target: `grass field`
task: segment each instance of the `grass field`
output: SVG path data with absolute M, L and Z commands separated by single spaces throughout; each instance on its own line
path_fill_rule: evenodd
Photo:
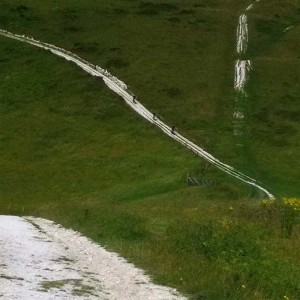
M 296 221 L 291 234 L 286 233 L 286 211 L 279 205 L 262 205 L 257 191 L 223 174 L 169 139 L 134 113 L 100 81 L 86 74 L 75 66 L 47 52 L 1 37 L 0 56 L 0 193 L 0 212 L 12 214 L 31 214 L 49 218 L 78 230 L 124 256 L 151 274 L 157 282 L 176 287 L 194 299 L 269 299 L 300 299 L 299 274 L 299 228 Z M 27 1 L 3 1 L 0 5 L 0 27 L 17 33 L 26 34 L 72 51 L 91 62 L 106 68 L 126 82 L 148 108 L 159 113 L 169 125 L 175 124 L 181 132 L 219 158 L 270 186 L 275 193 L 284 196 L 300 196 L 299 135 L 299 37 L 300 5 L 296 1 L 263 1 L 249 14 L 250 54 L 255 67 L 247 87 L 250 101 L 246 105 L 246 148 L 240 149 L 233 134 L 232 116 L 234 108 L 233 78 L 235 54 L 235 31 L 239 14 L 250 3 L 246 1 L 112 1 Z M 186 174 L 217 181 L 215 186 L 189 187 L 186 182 Z M 293 25 L 292 29 L 284 33 L 283 29 Z

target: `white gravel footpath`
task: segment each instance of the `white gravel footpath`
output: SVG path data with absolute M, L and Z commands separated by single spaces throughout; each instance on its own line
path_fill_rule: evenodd
M 109 252 L 102 247 L 76 232 L 44 219 L 31 217 L 0 216 L 0 298 L 7 299 L 89 299 L 175 300 L 187 299 L 173 289 L 153 284 L 150 279 L 142 270 L 138 269 L 114 253 Z

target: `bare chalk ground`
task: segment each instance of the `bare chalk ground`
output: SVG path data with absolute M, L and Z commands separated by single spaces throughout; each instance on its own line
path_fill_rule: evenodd
M 174 289 L 153 284 L 148 276 L 141 270 L 130 264 L 116 254 L 109 252 L 102 247 L 76 232 L 44 219 L 29 217 L 24 218 L 12 216 L 0 216 L 0 298 L 5 299 L 106 299 L 174 300 L 186 299 Z

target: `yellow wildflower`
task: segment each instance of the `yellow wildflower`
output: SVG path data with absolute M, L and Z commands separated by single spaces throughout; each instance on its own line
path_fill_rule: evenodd
M 285 207 L 290 208 L 297 211 L 300 211 L 300 199 L 296 198 L 283 198 L 283 203 Z

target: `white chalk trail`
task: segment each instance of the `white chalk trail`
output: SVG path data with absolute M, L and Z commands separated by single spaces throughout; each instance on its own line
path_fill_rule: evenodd
M 94 76 L 101 77 L 109 88 L 121 96 L 130 107 L 144 118 L 162 130 L 167 135 L 191 150 L 199 156 L 205 159 L 226 173 L 244 182 L 257 188 L 266 194 L 270 198 L 274 198 L 274 196 L 256 180 L 236 170 L 232 167 L 220 161 L 213 156 L 178 133 L 172 133 L 172 129 L 158 118 L 153 116 L 153 113 L 146 109 L 141 103 L 134 99 L 132 92 L 128 90 L 126 84 L 115 77 L 105 70 L 86 61 L 71 52 L 47 43 L 41 42 L 23 35 L 14 34 L 0 28 L 0 35 L 27 43 L 49 51 L 69 61 L 71 61 L 90 74 Z
M 255 4 L 261 1 L 262 0 L 256 0 L 256 1 L 248 6 L 245 11 L 248 11 L 254 8 Z
M 246 12 L 254 8 L 254 5 L 261 0 L 257 0 L 248 6 L 245 10 L 239 17 L 237 29 L 237 41 L 236 45 L 237 53 L 240 56 L 245 54 L 248 48 L 249 37 L 248 28 L 248 18 Z M 251 61 L 243 59 L 244 60 L 238 59 L 235 63 L 234 89 L 240 92 L 244 92 L 244 88 L 248 78 L 248 74 L 251 69 Z
M 245 123 L 244 121 L 245 113 L 243 108 L 244 106 L 244 102 L 248 100 L 247 95 L 245 91 L 245 86 L 248 79 L 248 75 L 252 68 L 250 60 L 241 59 L 237 59 L 235 63 L 234 84 L 234 88 L 237 93 L 235 100 L 235 107 L 233 115 L 233 122 L 234 130 L 233 132 L 234 136 L 243 136 Z M 237 30 L 237 40 L 236 45 L 237 53 L 240 57 L 246 53 L 248 48 L 249 37 L 248 28 L 248 18 L 246 14 L 249 11 L 253 9 L 256 3 L 260 2 L 260 0 L 256 0 L 256 1 L 248 6 L 243 13 L 239 16 Z M 241 140 L 237 145 L 243 145 Z M 244 116 L 241 118 L 240 116 Z
M 241 107 L 236 106 L 235 109 L 233 116 L 234 118 L 233 122 L 234 128 L 234 136 L 242 136 L 244 132 L 243 125 L 244 127 L 244 121 L 243 121 L 245 116 L 244 113 L 243 108 Z M 236 145 L 241 146 L 243 146 L 244 145 L 240 142 Z
M 245 53 L 247 49 L 248 43 L 248 30 L 247 15 L 243 14 L 239 17 L 239 21 L 237 29 L 237 51 L 240 55 L 240 53 Z
M 292 26 L 290 26 L 284 29 L 283 32 L 286 32 L 294 28 L 293 24 Z
M 186 298 L 181 295 L 174 289 L 153 284 L 148 276 L 144 272 L 117 255 L 106 250 L 102 247 L 76 232 L 44 219 L 30 217 L 0 216 L 0 260 L 1 264 L 0 273 L 0 297 L 7 300 L 14 299 L 22 299 L 26 300 L 33 299 L 66 299 L 113 300 L 117 299 L 124 300 L 150 300 L 154 299 L 167 300 L 185 300 Z
M 247 77 L 248 73 L 251 69 L 251 61 L 249 60 L 237 60 L 235 66 L 235 72 L 234 87 L 236 91 L 243 93 L 245 93 L 245 90 L 244 90 L 246 82 L 247 82 Z
M 237 60 L 235 66 L 235 72 L 234 87 L 237 92 L 235 100 L 235 107 L 233 115 L 233 125 L 234 129 L 233 132 L 234 136 L 243 136 L 245 123 L 244 119 L 245 115 L 244 108 L 244 102 L 247 101 L 247 95 L 245 91 L 245 87 L 247 80 L 248 73 L 251 69 L 251 64 L 250 60 Z M 237 145 L 239 146 L 243 146 L 242 141 L 239 141 Z

